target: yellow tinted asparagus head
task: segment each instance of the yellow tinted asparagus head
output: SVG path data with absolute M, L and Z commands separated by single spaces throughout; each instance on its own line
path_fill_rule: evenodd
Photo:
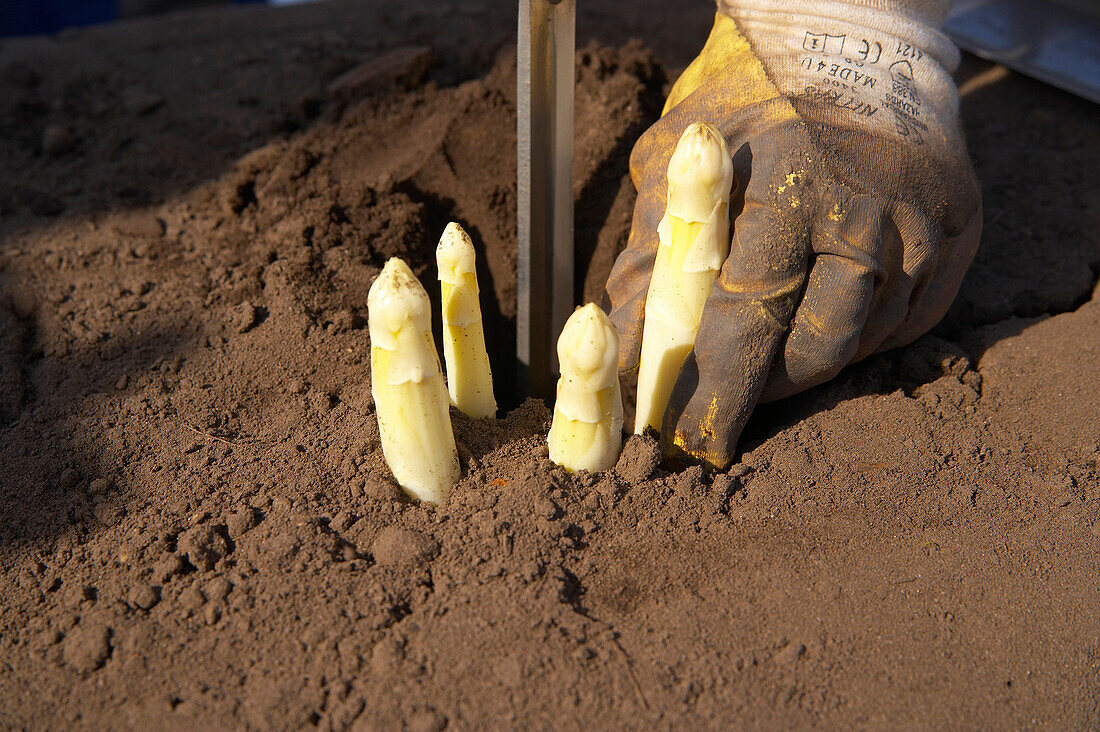
M 370 288 L 368 299 L 368 321 L 371 344 L 372 389 L 385 459 L 399 484 L 413 497 L 436 504 L 442 503 L 460 475 L 460 467 L 451 425 L 447 395 L 432 336 L 430 306 L 427 294 L 405 262 L 398 258 L 391 258 Z
M 728 206 L 733 177 L 731 157 L 722 134 L 707 123 L 692 123 L 683 134 L 670 160 L 667 172 L 668 195 L 665 215 L 658 226 L 659 242 L 646 303 L 639 371 L 635 433 L 642 433 L 648 426 L 660 431 L 671 392 L 685 360 L 695 341 L 704 305 L 730 249 Z
M 475 253 L 472 241 L 459 224 L 452 222 L 446 228 L 435 251 L 441 289 L 444 355 L 447 371 L 447 380 L 451 403 L 468 416 L 478 418 L 495 416 L 496 407 L 489 361 L 486 349 L 475 267 Z
M 552 424 L 548 437 L 550 459 L 571 471 L 585 470 L 592 472 L 608 469 L 617 462 L 622 442 L 622 403 L 617 371 L 619 340 L 618 334 L 611 322 L 599 307 L 591 303 L 576 310 L 567 321 L 557 343 L 558 358 L 561 369 Z

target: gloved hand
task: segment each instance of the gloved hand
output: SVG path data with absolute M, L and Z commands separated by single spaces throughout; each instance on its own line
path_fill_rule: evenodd
M 664 417 L 662 439 L 666 450 L 680 451 L 722 469 L 732 462 L 740 433 L 756 403 L 788 396 L 832 378 L 842 367 L 868 355 L 908 343 L 936 324 L 950 305 L 976 249 L 981 231 L 980 194 L 957 120 L 957 93 L 947 70 L 957 65 L 958 49 L 929 25 L 928 0 L 906 0 L 920 6 L 908 16 L 849 3 L 814 0 L 743 0 L 755 6 L 720 10 L 705 48 L 675 84 L 661 119 L 639 139 L 631 155 L 630 170 L 638 194 L 628 246 L 617 259 L 606 287 L 605 305 L 621 335 L 620 371 L 637 369 L 646 297 L 666 201 L 666 167 L 683 129 L 696 120 L 710 123 L 723 132 L 734 161 L 731 252 L 704 308 L 694 349 L 684 365 Z M 806 13 L 780 11 L 805 5 Z

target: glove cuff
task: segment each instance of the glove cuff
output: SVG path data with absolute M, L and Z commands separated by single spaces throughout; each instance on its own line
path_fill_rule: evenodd
M 845 6 L 846 10 L 833 17 L 851 19 L 851 13 L 863 9 L 871 9 L 898 18 L 902 18 L 936 29 L 941 27 L 953 4 L 953 0 L 835 0 L 831 2 L 816 2 L 812 0 L 717 0 L 719 9 L 731 14 L 738 9 L 751 8 L 776 12 L 790 12 L 798 14 L 829 14 L 825 11 L 818 12 L 827 5 Z
M 779 91 L 790 99 L 804 119 L 888 136 L 908 144 L 949 147 L 962 136 L 957 123 L 958 95 L 950 73 L 959 64 L 959 49 L 936 26 L 949 6 L 944 0 L 718 0 L 721 14 L 733 20 Z
M 900 40 L 930 56 L 949 72 L 953 72 L 959 63 L 959 49 L 940 29 L 952 4 L 951 0 L 718 0 L 719 10 L 737 21 L 784 26 L 790 28 L 805 26 L 807 35 L 827 35 L 833 40 L 851 35 L 842 31 L 836 35 L 829 33 L 829 25 L 847 27 L 852 26 L 866 31 L 863 35 L 872 39 L 882 36 Z M 850 55 L 859 53 L 859 48 L 847 48 Z M 852 46 L 858 45 L 863 39 L 852 39 Z

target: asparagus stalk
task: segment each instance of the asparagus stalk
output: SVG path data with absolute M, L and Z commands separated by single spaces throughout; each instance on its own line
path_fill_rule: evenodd
M 371 344 L 372 389 L 385 459 L 399 484 L 413 497 L 436 504 L 442 503 L 460 475 L 460 467 L 450 419 L 447 396 L 431 331 L 430 303 L 427 294 L 405 262 L 398 258 L 391 258 L 371 287 L 368 296 L 368 321 Z
M 571 471 L 585 470 L 592 472 L 608 469 L 616 463 L 621 449 L 623 416 L 621 395 L 617 372 L 619 337 L 613 325 L 600 308 L 590 303 L 574 312 L 567 321 L 556 345 L 562 377 L 558 380 L 555 408 L 548 439 L 550 459 Z
M 641 434 L 648 426 L 660 431 L 673 386 L 695 341 L 703 308 L 730 248 L 728 205 L 733 176 L 731 157 L 722 134 L 707 123 L 694 123 L 685 130 L 669 162 L 667 174 L 668 188 L 666 212 L 658 227 L 659 244 L 646 302 L 639 370 L 635 432 Z
M 468 416 L 477 418 L 492 417 L 497 413 L 489 361 L 486 349 L 475 266 L 475 252 L 471 239 L 459 224 L 452 222 L 446 228 L 435 251 L 441 289 L 444 357 L 451 403 Z

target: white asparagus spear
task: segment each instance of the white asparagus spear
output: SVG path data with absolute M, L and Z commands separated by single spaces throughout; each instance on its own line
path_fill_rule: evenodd
M 489 360 L 486 349 L 475 266 L 475 251 L 470 237 L 458 223 L 452 222 L 446 228 L 435 251 L 441 289 L 444 357 L 451 403 L 468 416 L 478 418 L 493 417 L 497 413 Z
M 703 308 L 730 248 L 728 206 L 733 177 L 731 156 L 721 133 L 707 123 L 694 123 L 685 130 L 669 162 L 667 174 L 668 190 L 666 212 L 658 227 L 659 244 L 646 302 L 638 382 L 635 432 L 641 434 L 648 426 L 660 431 L 665 410 L 683 364 L 695 341 Z
M 617 372 L 619 337 L 612 323 L 599 307 L 591 303 L 576 310 L 567 321 L 556 345 L 562 377 L 558 381 L 553 421 L 548 437 L 550 459 L 571 471 L 585 470 L 592 472 L 608 469 L 615 464 L 621 451 L 623 415 L 621 395 Z
M 368 299 L 369 329 L 371 344 L 372 389 L 385 459 L 398 482 L 406 492 L 418 499 L 436 504 L 442 503 L 461 474 L 450 418 L 448 400 L 431 331 L 430 303 L 427 294 L 405 262 L 398 258 L 391 258 L 370 288 Z

